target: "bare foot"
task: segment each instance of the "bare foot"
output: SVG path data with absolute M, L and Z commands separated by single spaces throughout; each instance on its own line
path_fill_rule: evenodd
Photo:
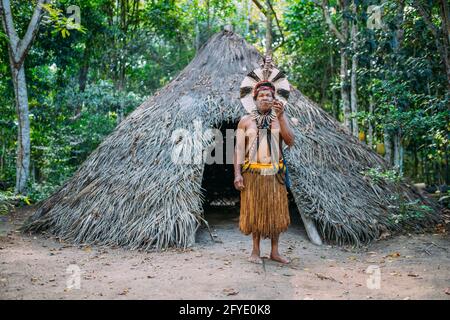
M 271 254 L 270 258 L 275 261 L 276 261 L 280 262 L 284 264 L 287 264 L 291 262 L 288 258 L 284 257 L 279 254 Z
M 262 264 L 263 261 L 262 260 L 260 256 L 258 255 L 260 254 L 252 253 L 250 257 L 249 256 L 248 261 L 253 262 L 251 263 Z

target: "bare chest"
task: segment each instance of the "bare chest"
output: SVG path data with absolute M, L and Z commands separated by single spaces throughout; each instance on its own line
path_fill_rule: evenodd
M 254 163 L 255 162 L 269 163 L 271 160 L 271 148 L 273 152 L 275 149 L 281 150 L 281 143 L 280 126 L 278 121 L 272 121 L 270 128 L 270 131 L 266 129 L 258 129 L 256 123 L 253 119 L 247 124 L 245 132 L 246 142 L 246 147 L 247 153 L 252 159 Z M 252 158 L 256 157 L 255 159 Z

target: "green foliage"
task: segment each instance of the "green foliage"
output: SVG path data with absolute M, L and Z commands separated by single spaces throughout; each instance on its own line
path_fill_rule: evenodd
M 426 205 L 420 204 L 420 200 L 418 199 L 414 201 L 404 201 L 397 193 L 393 199 L 398 205 L 391 205 L 390 208 L 395 210 L 396 213 L 392 213 L 389 217 L 390 221 L 395 224 L 404 224 L 408 222 L 416 221 L 424 218 L 428 214 L 432 213 L 433 209 Z
M 228 24 L 260 50 L 264 49 L 265 19 L 251 1 L 190 0 L 168 1 L 59 0 L 45 6 L 46 16 L 25 62 L 30 111 L 31 133 L 31 155 L 30 202 L 42 199 L 69 177 L 120 121 L 145 99 L 174 78 L 191 60 L 208 38 Z M 442 170 L 448 164 L 450 123 L 448 109 L 450 102 L 445 76 L 435 40 L 417 11 L 406 6 L 403 22 L 399 24 L 397 15 L 398 1 L 388 0 L 383 3 L 382 29 L 368 29 L 367 24 L 367 7 L 377 2 L 359 0 L 356 16 L 340 10 L 337 1 L 329 1 L 332 21 L 340 28 L 342 20 L 357 21 L 360 41 L 354 53 L 350 42 L 345 49 L 350 57 L 355 53 L 358 58 L 358 112 L 354 114 L 362 130 L 367 131 L 370 123 L 374 130 L 373 143 L 382 142 L 384 132 L 394 133 L 401 132 L 401 142 L 405 150 L 405 174 L 421 182 L 426 178 L 428 183 L 443 183 Z M 321 7 L 313 0 L 273 0 L 286 42 L 275 53 L 275 61 L 288 75 L 290 82 L 336 118 L 342 119 L 340 92 L 340 43 L 325 22 Z M 17 140 L 17 123 L 13 88 L 10 75 L 7 38 L 0 29 L 0 190 L 12 190 L 15 183 L 15 167 Z M 15 23 L 19 36 L 25 33 L 35 5 L 35 1 L 11 1 Z M 375 182 L 395 183 L 402 177 L 396 176 L 396 171 L 384 172 L 370 168 L 366 174 Z M 67 9 L 73 5 L 80 9 L 80 25 L 75 23 Z M 281 43 L 281 36 L 274 23 L 274 47 Z M 436 3 L 426 2 L 432 12 L 437 12 Z M 403 35 L 400 44 L 395 38 L 400 27 Z M 433 14 L 435 25 L 440 26 L 439 14 Z M 373 112 L 369 112 L 369 103 L 373 105 Z M 405 204 L 405 209 L 414 206 Z
M 390 210 L 389 220 L 394 224 L 400 224 L 405 225 L 412 224 L 416 221 L 424 218 L 434 210 L 430 207 L 421 203 L 420 199 L 410 201 L 405 198 L 400 185 L 403 180 L 403 176 L 397 169 L 389 170 L 383 170 L 379 167 L 372 168 L 368 168 L 360 173 L 369 178 L 372 184 L 387 183 L 394 186 L 396 192 L 391 195 L 389 208 Z
M 52 24 L 54 29 L 52 32 L 53 36 L 60 32 L 63 38 L 70 36 L 69 30 L 76 30 L 83 33 L 86 33 L 86 28 L 79 24 L 75 22 L 74 18 L 67 18 L 60 9 L 56 8 L 51 4 L 46 4 L 42 6 L 48 12 L 48 18 L 46 22 Z
M 336 72 L 339 65 L 339 59 L 338 54 L 339 48 L 336 41 L 329 32 L 324 20 L 321 8 L 311 1 L 297 1 L 291 1 L 292 3 L 284 14 L 283 21 L 285 32 L 286 45 L 283 48 L 278 60 L 282 65 L 283 68 L 289 72 L 289 80 L 307 96 L 318 102 L 324 102 L 323 106 L 325 110 L 332 112 L 334 107 L 329 99 L 333 93 L 339 92 L 339 81 Z M 334 61 L 334 66 L 330 66 L 330 61 Z
M 48 110 L 59 110 L 51 115 L 44 110 L 39 116 L 43 125 L 32 132 L 32 152 L 35 166 L 40 169 L 36 172 L 39 182 L 31 185 L 33 199 L 43 198 L 40 192 L 47 194 L 55 187 L 70 177 L 77 168 L 87 157 L 115 127 L 118 122 L 118 117 L 124 117 L 137 106 L 142 103 L 145 98 L 131 92 L 117 92 L 110 82 L 101 81 L 97 84 L 88 86 L 84 92 L 80 93 L 70 87 L 65 91 L 57 95 L 56 99 L 59 103 Z M 49 122 L 45 125 L 44 119 Z
M 7 41 L 8 39 L 6 35 L 5 33 L 4 35 L 4 33 L 0 31 L 0 41 L 5 41 L 3 40 Z
M 31 205 L 30 196 L 16 195 L 11 191 L 0 191 L 0 216 L 8 214 L 12 209 L 13 211 L 14 207 L 28 205 Z
M 369 177 L 374 184 L 378 183 L 381 181 L 383 181 L 391 183 L 396 183 L 400 182 L 403 177 L 402 176 L 398 170 L 394 169 L 384 170 L 383 171 L 381 167 L 376 167 L 372 168 L 369 168 L 361 172 L 364 176 Z
M 28 188 L 28 196 L 27 194 L 28 202 L 28 206 L 30 203 L 35 203 L 45 199 L 51 195 L 59 186 L 59 184 L 54 184 L 48 181 L 44 183 L 29 183 Z

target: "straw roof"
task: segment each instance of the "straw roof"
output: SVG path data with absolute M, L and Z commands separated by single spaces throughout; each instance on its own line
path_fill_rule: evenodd
M 202 48 L 190 64 L 172 81 L 127 116 L 84 162 L 72 177 L 47 199 L 39 203 L 35 212 L 22 228 L 26 232 L 46 232 L 75 243 L 123 246 L 132 249 L 164 248 L 169 246 L 184 247 L 194 244 L 196 230 L 204 219 L 202 202 L 204 195 L 202 187 L 203 162 L 180 165 L 172 161 L 171 153 L 178 141 L 171 140 L 172 132 L 181 128 L 196 132 L 196 121 L 200 120 L 203 129 L 220 126 L 224 121 L 237 122 L 244 114 L 239 97 L 239 86 L 244 76 L 258 66 L 261 54 L 241 37 L 229 31 L 223 31 L 214 35 Z M 401 220 L 397 224 L 391 216 L 399 212 L 392 204 L 392 196 L 396 191 L 395 186 L 385 181 L 373 181 L 360 171 L 375 167 L 387 168 L 383 158 L 355 138 L 339 123 L 295 88 L 291 88 L 291 94 L 287 108 L 288 116 L 298 120 L 290 120 L 297 139 L 287 156 L 292 185 L 291 191 L 300 212 L 313 219 L 321 236 L 328 241 L 359 244 L 375 239 L 385 230 L 420 229 L 434 224 L 439 218 L 436 211 L 421 217 Z M 403 183 L 400 191 L 409 199 L 431 204 Z M 200 136 L 202 150 L 211 145 L 211 139 Z

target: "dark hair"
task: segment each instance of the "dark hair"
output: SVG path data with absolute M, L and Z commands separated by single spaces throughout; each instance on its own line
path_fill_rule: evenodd
M 253 98 L 255 101 L 259 93 L 259 91 L 263 90 L 267 90 L 271 91 L 273 99 L 274 97 L 275 99 L 275 89 L 274 85 L 270 82 L 266 81 L 262 81 L 258 83 L 257 83 L 254 89 L 254 93 Z

